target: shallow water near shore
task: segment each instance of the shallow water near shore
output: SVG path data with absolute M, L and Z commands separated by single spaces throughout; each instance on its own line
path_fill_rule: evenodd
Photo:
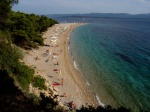
M 124 106 L 130 108 L 134 111 L 143 110 L 149 110 L 150 108 L 150 49 L 150 32 L 149 28 L 150 24 L 150 21 L 146 20 L 105 20 L 101 20 L 96 23 L 92 23 L 81 26 L 77 28 L 71 33 L 70 40 L 69 49 L 73 57 L 74 63 L 75 68 L 82 73 L 86 79 L 88 84 L 94 91 L 97 96 L 94 97 L 99 98 L 99 103 L 116 106 Z

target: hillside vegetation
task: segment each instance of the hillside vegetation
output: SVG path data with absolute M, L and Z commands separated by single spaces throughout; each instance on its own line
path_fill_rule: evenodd
M 37 88 L 46 90 L 47 89 L 45 85 L 45 79 L 39 76 L 34 76 L 34 69 L 31 68 L 26 65 L 22 62 L 19 60 L 22 60 L 24 55 L 21 49 L 21 48 L 30 49 L 36 47 L 40 45 L 43 45 L 43 39 L 41 33 L 47 30 L 47 28 L 52 26 L 58 22 L 44 16 L 38 16 L 34 14 L 26 14 L 19 12 L 15 12 L 11 11 L 11 7 L 15 4 L 18 3 L 18 0 L 1 0 L 0 3 L 0 89 L 1 87 L 0 96 L 0 112 L 7 111 L 32 111 L 32 112 L 40 110 L 40 111 L 44 111 L 47 105 L 47 103 L 51 102 L 52 107 L 58 103 L 51 98 L 48 98 L 41 93 L 41 97 L 40 99 L 38 98 L 34 95 L 29 93 L 29 84 L 31 84 Z M 48 102 L 43 104 L 41 103 L 43 103 L 46 98 Z
M 46 17 L 42 15 L 43 16 L 38 16 L 34 14 L 26 14 L 19 12 L 15 12 L 11 11 L 11 6 L 19 2 L 16 0 L 1 0 L 0 3 L 1 8 L 0 13 L 0 24 L 1 22 L 0 29 L 0 71 L 4 71 L 17 81 L 17 82 L 21 88 L 27 90 L 30 83 L 34 83 L 32 84 L 42 89 L 46 89 L 47 88 L 43 85 L 44 83 L 44 78 L 43 81 L 41 77 L 35 77 L 34 74 L 34 70 L 19 61 L 20 58 L 20 61 L 23 57 L 23 53 L 21 49 L 18 47 L 26 48 L 24 49 L 29 49 L 37 47 L 40 45 L 43 45 L 43 39 L 41 33 L 47 30 L 47 28 L 52 26 L 58 22 L 54 20 Z
M 47 30 L 47 28 L 52 26 L 57 23 L 57 21 L 50 19 L 42 15 L 43 16 L 38 16 L 34 14 L 26 14 L 19 12 L 10 12 L 10 16 L 8 20 L 7 18 L 6 24 L 7 23 L 3 28 L 7 29 L 9 31 L 12 38 L 11 39 L 12 42 L 17 45 L 24 48 L 37 47 L 39 45 L 43 45 L 43 39 L 41 35 L 41 33 Z

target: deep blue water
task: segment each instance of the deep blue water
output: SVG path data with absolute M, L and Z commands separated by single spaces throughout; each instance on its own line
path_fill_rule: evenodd
M 72 32 L 70 42 L 70 51 L 72 55 L 78 66 L 79 71 L 84 75 L 90 85 L 94 90 L 96 95 L 100 98 L 101 102 L 105 104 L 112 104 L 116 105 L 123 106 L 130 108 L 134 111 L 138 111 L 139 109 L 146 110 L 150 110 L 150 20 L 138 19 L 98 19 L 91 18 L 93 19 L 85 19 L 83 20 L 90 23 L 77 28 Z M 68 20 L 69 22 L 72 20 Z M 110 102 L 107 101 L 110 100 Z

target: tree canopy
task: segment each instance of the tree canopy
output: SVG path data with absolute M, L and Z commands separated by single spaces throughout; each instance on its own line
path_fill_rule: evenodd
M 12 6 L 16 4 L 18 4 L 18 0 L 0 0 L 0 29 L 2 29 L 3 28 L 4 30 L 3 26 L 4 26 L 6 21 L 9 16 L 9 14 L 11 11 Z
M 8 30 L 10 33 L 11 37 L 11 41 L 15 44 L 21 47 L 28 48 L 32 47 L 36 47 L 39 45 L 43 45 L 43 39 L 41 35 L 41 33 L 47 30 L 47 28 L 52 26 L 58 22 L 52 19 L 48 18 L 45 16 L 40 16 L 33 14 L 27 14 L 19 12 L 15 12 L 11 11 L 12 6 L 16 4 L 18 4 L 19 1 L 17 0 L 1 0 L 0 3 L 0 30 Z
M 28 48 L 33 47 L 37 47 L 39 45 L 43 45 L 43 39 L 41 33 L 47 30 L 47 28 L 52 26 L 58 22 L 52 19 L 46 17 L 42 15 L 43 16 L 38 16 L 34 14 L 26 14 L 19 12 L 10 12 L 9 17 L 5 23 L 7 23 L 8 24 L 4 24 L 3 27 L 4 28 L 8 30 L 9 30 L 10 33 L 12 38 L 12 42 L 21 47 Z
M 10 0 L 11 5 L 18 4 L 19 0 Z

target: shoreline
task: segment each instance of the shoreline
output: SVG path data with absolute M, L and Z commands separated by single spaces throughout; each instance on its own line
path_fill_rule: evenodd
M 86 79 L 75 69 L 74 64 L 69 51 L 68 46 L 69 48 L 68 41 L 68 37 L 70 37 L 70 33 L 76 28 L 81 25 L 84 25 L 81 23 L 68 23 L 64 24 L 57 24 L 49 28 L 48 29 L 47 31 L 43 33 L 44 43 L 47 46 L 40 46 L 39 49 L 33 49 L 29 51 L 25 51 L 25 56 L 23 60 L 26 64 L 35 68 L 37 69 L 36 74 L 40 75 L 44 78 L 46 79 L 46 84 L 48 87 L 48 89 L 52 90 L 54 93 L 54 89 L 56 91 L 55 94 L 58 94 L 60 104 L 61 104 L 67 107 L 69 102 L 74 101 L 76 105 L 77 108 L 79 108 L 83 105 L 88 105 L 86 104 L 93 105 L 94 107 L 98 106 L 98 102 L 92 90 L 87 84 Z M 52 41 L 51 39 L 55 37 L 59 37 L 57 41 Z M 34 92 L 33 89 L 32 92 Z
M 92 87 L 87 80 L 80 69 L 76 66 L 78 66 L 76 62 L 76 60 L 74 60 L 74 58 L 71 52 L 72 52 L 74 51 L 70 51 L 70 39 L 74 37 L 70 37 L 72 36 L 70 34 L 73 32 L 69 33 L 68 38 L 69 39 L 65 41 L 67 42 L 68 40 L 68 47 L 67 45 L 65 46 L 69 48 L 67 49 L 69 60 L 70 62 L 69 63 L 73 65 L 69 67 L 73 67 L 72 68 L 70 68 L 74 70 L 73 74 L 74 73 L 76 72 L 77 73 L 73 75 L 75 75 L 74 77 L 76 80 L 76 77 L 79 78 L 80 82 L 83 82 L 83 85 L 78 83 L 77 81 L 78 86 L 82 86 L 81 85 L 83 86 L 79 88 L 82 90 L 84 90 L 85 88 L 84 94 L 86 94 L 86 100 L 88 100 L 88 102 L 92 102 L 90 104 L 94 106 L 95 105 L 97 107 L 99 105 L 103 107 L 106 105 L 103 103 L 102 102 L 100 99 L 100 98 L 95 92 Z M 79 26 L 84 25 L 88 23 L 84 23 Z M 69 65 L 68 63 L 67 65 Z
M 66 48 L 66 56 L 65 56 L 68 67 L 71 73 L 73 78 L 75 81 L 77 85 L 85 96 L 84 97 L 84 98 L 89 104 L 94 106 L 98 106 L 98 102 L 96 98 L 96 94 L 93 94 L 95 93 L 91 90 L 93 89 L 89 87 L 88 83 L 85 78 L 80 72 L 77 67 L 76 62 L 71 54 L 71 52 L 69 48 L 70 48 L 69 44 L 70 38 L 74 38 L 69 35 L 73 32 L 71 31 L 70 31 L 67 36 L 69 37 L 67 39 L 66 37 L 66 42 L 67 42 L 66 46 L 65 50 Z M 79 25 L 73 29 L 73 30 L 79 26 L 84 25 L 86 24 L 81 24 Z M 68 57 L 68 61 L 67 59 Z

